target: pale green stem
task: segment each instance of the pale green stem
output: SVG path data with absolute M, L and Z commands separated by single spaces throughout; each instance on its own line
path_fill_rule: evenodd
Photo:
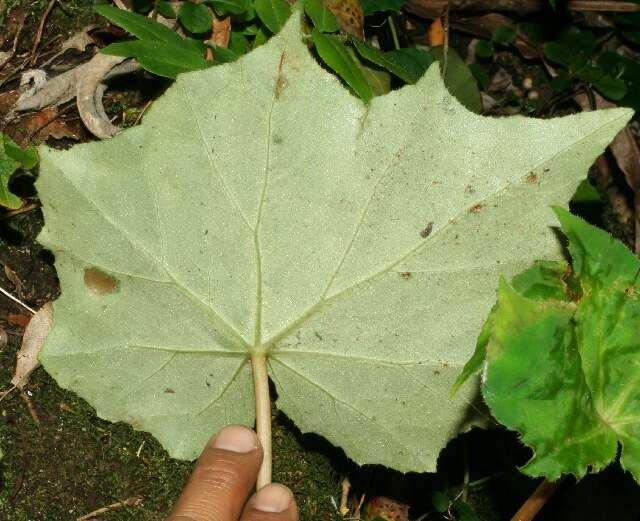
M 390 14 L 387 18 L 387 19 L 392 37 L 396 51 L 400 49 L 400 45 L 398 36 L 394 21 L 391 15 Z
M 268 376 L 265 353 L 254 353 L 251 355 L 252 371 L 254 384 L 256 415 L 256 427 L 257 435 L 263 450 L 263 461 L 258 474 L 257 485 L 258 490 L 272 481 L 272 444 L 271 411 Z

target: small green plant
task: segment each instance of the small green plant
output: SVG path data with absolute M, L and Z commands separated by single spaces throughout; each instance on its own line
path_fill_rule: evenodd
M 521 434 L 522 441 L 533 449 L 533 456 L 521 471 L 533 476 L 543 476 L 552 481 L 567 473 L 582 478 L 587 472 L 601 470 L 617 457 L 618 446 L 622 447 L 620 459 L 622 465 L 640 482 L 640 376 L 640 261 L 622 243 L 564 210 L 555 208 L 562 230 L 567 239 L 572 262 L 556 261 L 538 262 L 508 283 L 503 279 L 500 284 L 498 301 L 486 322 L 478 341 L 476 351 L 456 383 L 456 389 L 474 372 L 482 370 L 482 390 L 485 401 L 498 421 Z
M 446 492 L 436 491 L 431 494 L 431 500 L 434 507 L 443 517 L 445 519 L 449 521 L 479 521 L 478 517 L 471 506 L 461 497 L 462 493 L 459 494 L 455 497 L 451 497 Z
M 285 0 L 256 0 L 252 3 L 213 0 L 197 5 L 185 1 L 176 16 L 192 36 L 182 37 L 160 23 L 145 16 L 102 5 L 95 8 L 98 13 L 138 38 L 132 41 L 114 43 L 102 49 L 103 53 L 127 57 L 135 57 L 145 69 L 158 75 L 173 78 L 179 73 L 202 69 L 235 60 L 238 56 L 264 43 L 268 37 L 278 32 L 291 14 L 291 8 Z M 408 84 L 416 83 L 434 60 L 444 61 L 442 48 L 427 49 L 405 48 L 383 51 L 353 36 L 344 36 L 340 22 L 322 0 L 303 0 L 304 11 L 313 24 L 311 39 L 321 60 L 332 70 L 362 99 L 367 102 L 375 95 L 386 94 L 391 88 L 389 73 Z M 471 71 L 453 49 L 448 49 L 447 64 L 444 81 L 449 89 L 466 107 L 475 112 L 481 112 L 480 95 Z M 212 16 L 208 5 L 220 16 L 229 14 L 241 30 L 232 31 L 229 49 L 215 46 L 195 36 L 206 32 L 211 28 Z M 402 4 L 387 1 L 365 3 L 364 13 L 369 14 L 385 10 L 397 10 Z M 213 58 L 205 59 L 207 47 L 212 50 Z M 155 8 L 170 15 L 162 3 Z
M 21 148 L 8 136 L 0 132 L 0 206 L 11 209 L 18 209 L 22 204 L 21 199 L 10 191 L 9 184 L 12 175 L 19 169 L 29 170 L 35 167 L 39 161 L 38 155 L 34 147 Z
M 592 33 L 575 27 L 570 27 L 560 33 L 555 40 L 547 43 L 544 47 L 545 57 L 558 66 L 557 75 L 551 83 L 556 92 L 565 92 L 579 83 L 591 86 L 604 96 L 613 100 L 620 100 L 624 98 L 627 92 L 627 86 L 620 73 L 613 75 L 598 61 L 598 51 L 600 43 Z
M 490 40 L 478 40 L 475 50 L 478 57 L 485 58 L 489 58 L 494 55 L 495 45 L 505 45 L 512 44 L 516 38 L 516 32 L 513 28 L 506 26 L 499 26 L 494 32 Z

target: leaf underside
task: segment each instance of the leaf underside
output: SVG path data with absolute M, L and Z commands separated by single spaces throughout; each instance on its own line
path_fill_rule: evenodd
M 547 121 L 519 118 L 490 119 L 470 113 L 445 91 L 436 65 L 417 83 L 363 104 L 314 61 L 300 37 L 300 16 L 295 13 L 279 35 L 236 62 L 182 75 L 148 113 L 143 124 L 104 142 L 79 145 L 68 151 L 43 150 L 39 189 L 47 222 L 39 240 L 54 252 L 63 294 L 55 306 L 55 325 L 40 359 L 62 387 L 73 389 L 95 406 L 101 418 L 127 421 L 154 434 L 175 458 L 196 458 L 208 437 L 224 424 L 254 422 L 249 353 L 268 349 L 269 372 L 278 392 L 277 405 L 303 430 L 322 434 L 359 463 L 379 463 L 404 471 L 434 471 L 439 452 L 449 439 L 476 419 L 477 386 L 467 386 L 451 401 L 448 391 L 474 346 L 476 336 L 494 300 L 499 273 L 515 274 L 537 258 L 558 258 L 561 250 L 550 228 L 554 217 L 547 205 L 565 203 L 596 156 L 630 117 L 628 109 L 596 112 Z

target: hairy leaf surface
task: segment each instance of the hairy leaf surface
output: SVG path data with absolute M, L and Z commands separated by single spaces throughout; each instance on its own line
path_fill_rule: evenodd
M 63 387 L 73 389 L 95 406 L 99 415 L 153 432 L 174 457 L 195 458 L 210 435 L 227 422 L 251 424 L 254 416 L 249 353 L 267 350 L 270 375 L 278 391 L 278 405 L 304 431 L 315 431 L 341 447 L 357 462 L 379 463 L 405 471 L 433 471 L 439 450 L 473 419 L 476 390 L 471 385 L 451 401 L 448 392 L 474 345 L 484 319 L 493 304 L 499 273 L 515 274 L 537 258 L 558 258 L 561 249 L 549 225 L 554 222 L 549 203 L 565 204 L 592 162 L 632 114 L 627 109 L 595 112 L 548 121 L 519 118 L 490 119 L 467 112 L 444 88 L 436 65 L 418 82 L 364 104 L 317 64 L 301 39 L 298 13 L 274 39 L 234 63 L 182 75 L 146 115 L 144 123 L 108 141 L 77 146 L 69 151 L 43 150 L 39 188 L 47 222 L 39 239 L 54 252 L 63 293 L 55 306 L 55 325 L 42 355 L 42 363 Z

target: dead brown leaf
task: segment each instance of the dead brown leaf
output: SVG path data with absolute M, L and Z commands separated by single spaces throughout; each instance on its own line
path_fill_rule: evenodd
M 366 508 L 366 515 L 367 519 L 373 519 L 380 518 L 386 521 L 409 521 L 409 505 L 388 497 L 382 496 L 377 496 L 371 498 L 368 502 Z
M 445 36 L 444 28 L 442 23 L 441 18 L 438 18 L 432 22 L 428 29 L 427 35 L 428 45 L 432 47 L 440 46 L 444 44 Z
M 364 41 L 364 14 L 359 0 L 324 0 L 325 5 L 332 13 L 336 18 L 341 29 L 347 33 L 352 35 Z
M 7 316 L 7 321 L 11 324 L 22 328 L 26 328 L 29 323 L 31 319 L 31 316 L 22 314 L 8 313 Z
M 28 382 L 30 375 L 39 366 L 38 355 L 48 335 L 53 323 L 53 308 L 51 302 L 47 302 L 34 314 L 26 328 L 23 338 L 22 345 L 17 354 L 16 361 L 16 368 L 13 376 L 11 380 L 11 385 L 22 390 Z
M 4 269 L 5 275 L 10 282 L 15 286 L 16 293 L 20 299 L 24 299 L 24 296 L 22 292 L 22 283 L 19 277 L 16 272 L 11 269 L 6 263 Z
M 214 45 L 225 48 L 227 48 L 229 43 L 231 31 L 231 20 L 230 16 L 227 16 L 220 18 L 213 12 L 213 27 L 211 41 Z
M 50 138 L 61 139 L 66 137 L 78 141 L 81 137 L 81 130 L 79 124 L 75 126 L 69 124 L 59 117 L 60 113 L 56 106 L 52 106 L 34 114 L 31 114 L 21 119 L 18 125 L 25 132 L 27 141 L 35 137 L 41 140 L 45 140 Z M 29 142 L 20 145 L 25 146 Z
M 0 118 L 8 114 L 20 95 L 20 92 L 16 89 L 0 93 Z

